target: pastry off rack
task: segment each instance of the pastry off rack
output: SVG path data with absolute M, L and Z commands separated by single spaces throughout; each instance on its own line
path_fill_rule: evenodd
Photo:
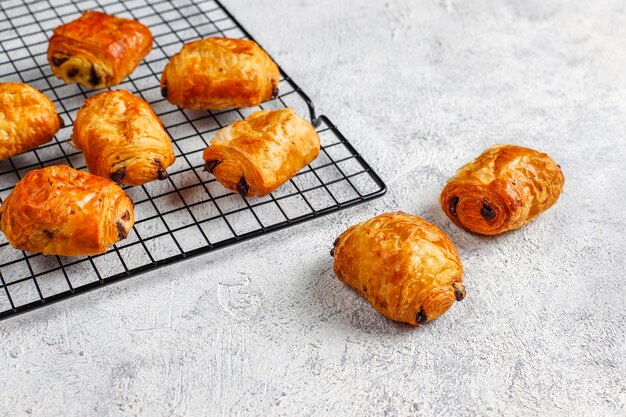
M 130 0 L 1 0 L 0 5 L 0 82 L 24 82 L 38 89 L 52 99 L 66 126 L 59 131 L 53 141 L 37 149 L 0 162 L 0 202 L 8 196 L 16 182 L 30 170 L 52 165 L 66 164 L 78 169 L 86 169 L 82 154 L 70 145 L 70 137 L 77 110 L 87 98 L 98 92 L 78 85 L 66 85 L 51 73 L 46 56 L 48 41 L 54 28 L 78 18 L 84 10 L 99 10 L 120 16 L 139 20 L 150 28 L 154 39 L 153 50 L 131 75 L 115 88 L 126 89 L 148 101 L 162 121 L 173 141 L 177 161 L 169 170 L 170 179 L 124 189 L 135 202 L 136 222 L 130 236 L 102 255 L 76 258 L 27 253 L 12 248 L 0 232 L 0 320 L 154 269 L 288 227 L 380 197 L 387 191 L 383 182 L 326 116 L 317 115 L 312 101 L 282 69 L 278 97 L 257 107 L 214 112 L 184 110 L 170 104 L 161 96 L 159 85 L 160 75 L 169 58 L 189 40 L 215 36 L 254 39 L 218 0 Z M 267 197 L 246 199 L 225 189 L 210 175 L 203 171 L 202 152 L 217 130 L 260 109 L 274 109 L 292 107 L 301 115 L 308 115 L 319 132 L 322 146 L 319 157 L 290 181 Z

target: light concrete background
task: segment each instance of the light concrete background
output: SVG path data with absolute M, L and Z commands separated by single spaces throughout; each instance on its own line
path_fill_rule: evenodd
M 136 278 L 0 323 L 0 416 L 242 415 L 277 416 L 431 416 L 535 415 L 540 416 L 622 416 L 626 414 L 625 238 L 626 228 L 626 4 L 621 0 L 508 0 L 254 1 L 234 0 L 226 3 L 245 25 L 338 126 L 388 183 L 389 193 L 378 201 Z M 417 214 L 441 226 L 457 244 L 465 266 L 468 297 L 435 322 L 415 329 L 388 321 L 334 278 L 329 250 L 335 237 L 350 225 L 391 209 Z M 566 178 L 565 192 L 555 207 L 521 230 L 494 238 L 475 237 L 452 226 L 438 206 L 439 191 L 454 170 L 494 143 L 517 143 L 547 152 L 562 165 Z

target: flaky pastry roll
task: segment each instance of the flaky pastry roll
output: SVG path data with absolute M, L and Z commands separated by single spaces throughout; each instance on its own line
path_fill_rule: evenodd
M 109 180 L 61 165 L 31 171 L 18 183 L 0 207 L 0 229 L 5 235 L 9 243 L 17 249 L 47 255 L 82 256 L 93 255 L 106 252 L 107 248 L 121 240 L 126 238 L 134 223 L 134 213 L 132 201 L 119 186 Z
M 279 69 L 269 56 L 254 41 L 223 38 L 208 38 L 187 43 L 183 47 L 180 52 L 174 55 L 164 69 L 161 80 L 162 95 L 170 102 L 186 109 L 216 109 L 237 108 L 255 106 L 278 95 L 278 86 L 280 79 Z
M 52 140 L 57 131 L 64 126 L 63 120 L 57 113 L 54 105 L 51 100 L 38 90 L 24 83 L 0 83 L 0 160 L 5 159 L 38 147 Z
M 90 173 L 110 179 L 120 184 L 133 185 L 141 185 L 154 180 L 167 178 L 167 168 L 173 164 L 175 159 L 172 143 L 161 122 L 147 102 L 124 90 L 102 92 L 89 98 L 79 110 L 73 127 L 72 140 L 75 146 L 83 152 Z
M 263 196 L 269 194 L 292 177 L 318 156 L 320 149 L 320 138 L 313 126 L 290 109 L 256 111 L 242 121 L 238 121 L 218 131 L 204 152 L 205 167 L 206 171 L 213 173 L 218 181 L 227 188 L 244 196 Z
M 462 282 L 463 269 L 459 255 L 453 244 L 446 234 L 437 227 L 416 216 L 400 212 L 383 214 L 349 228 L 336 239 L 334 248 L 331 253 L 334 257 L 334 271 L 337 278 L 355 290 L 372 304 L 375 309 L 389 319 L 415 325 L 419 325 L 433 320 L 446 312 L 455 301 L 460 301 L 467 295 Z
M 456 175 L 448 181 L 441 194 L 440 203 L 447 216 L 458 226 L 469 231 L 486 235 L 494 235 L 521 227 L 555 204 L 563 189 L 564 177 L 559 165 L 546 154 L 527 148 L 511 145 L 497 145 L 488 149 L 476 159 L 459 169 Z
M 118 17 L 95 11 L 87 11 L 80 18 L 56 28 L 50 40 L 47 55 L 53 73 L 68 84 L 78 83 L 94 89 L 104 88 L 116 85 L 133 72 L 142 59 L 152 50 L 152 35 L 147 27 L 135 20 Z

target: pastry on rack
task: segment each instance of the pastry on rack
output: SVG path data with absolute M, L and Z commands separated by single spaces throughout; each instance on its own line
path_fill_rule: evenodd
M 277 96 L 280 77 L 279 69 L 269 56 L 254 41 L 223 38 L 208 38 L 186 43 L 180 51 L 174 55 L 164 69 L 161 80 L 162 95 L 170 102 L 186 109 L 216 109 L 237 108 L 255 106 Z
M 110 246 L 127 237 L 134 223 L 133 202 L 118 185 L 109 180 L 80 171 L 64 165 L 59 165 L 31 171 L 15 185 L 13 190 L 0 207 L 0 229 L 13 247 L 21 250 L 49 255 L 76 256 L 84 256 L 104 253 Z
M 175 159 L 172 143 L 161 122 L 147 102 L 124 90 L 102 92 L 86 100 L 84 104 L 79 110 L 73 127 L 72 140 L 75 146 L 83 152 L 90 173 L 110 179 L 120 184 L 133 185 L 141 185 L 158 179 L 162 180 L 168 177 L 166 169 L 174 163 Z
M 104 88 L 116 85 L 133 72 L 142 59 L 152 50 L 152 36 L 148 28 L 136 20 L 122 18 L 95 11 L 87 11 L 79 18 L 55 29 L 49 43 L 47 57 L 53 73 L 67 83 L 78 83 L 94 89 Z
M 213 173 L 218 181 L 227 188 L 245 197 L 262 196 L 269 194 L 292 177 L 318 156 L 320 149 L 320 138 L 313 126 L 291 109 L 259 111 L 218 131 L 204 152 L 205 167 L 206 171 Z
M 349 228 L 336 239 L 334 248 L 331 253 L 334 257 L 334 271 L 337 278 L 355 290 L 372 304 L 375 309 L 389 319 L 415 325 L 419 325 L 433 320 L 446 312 L 454 302 L 463 300 L 466 294 L 462 281 L 463 269 L 459 255 L 452 242 L 443 231 L 419 217 L 400 212 L 383 214 Z
M 559 165 L 548 155 L 531 149 L 512 145 L 497 145 L 488 149 L 476 159 L 458 170 L 456 176 L 450 179 L 441 193 L 440 203 L 447 216 L 458 226 L 469 231 L 486 235 L 493 235 L 520 228 L 556 203 L 563 189 L 564 177 Z
M 0 83 L 0 160 L 5 159 L 35 148 L 52 140 L 57 131 L 64 126 L 63 120 L 57 113 L 54 105 L 51 100 L 38 90 L 24 83 Z

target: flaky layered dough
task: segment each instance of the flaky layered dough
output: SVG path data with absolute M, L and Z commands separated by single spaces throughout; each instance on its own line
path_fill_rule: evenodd
M 154 180 L 167 178 L 167 168 L 174 163 L 175 158 L 171 141 L 162 124 L 147 102 L 124 90 L 102 92 L 89 98 L 79 110 L 73 127 L 72 140 L 76 147 L 83 152 L 90 173 L 110 179 L 118 183 L 130 185 L 141 185 Z
M 49 42 L 48 53 L 48 60 L 54 74 L 67 83 L 78 83 L 96 89 L 108 87 L 116 85 L 133 72 L 139 63 L 150 51 L 152 47 L 152 35 L 147 27 L 135 20 L 116 17 L 95 11 L 87 11 L 80 18 L 56 28 Z
M 312 125 L 290 109 L 256 111 L 242 121 L 238 121 L 217 132 L 208 148 L 204 150 L 205 170 L 213 173 L 218 181 L 227 188 L 244 196 L 265 196 L 287 181 L 318 156 L 320 148 L 320 138 Z
M 133 203 L 120 187 L 111 181 L 62 165 L 30 171 L 16 186 L 0 207 L 0 229 L 14 248 L 30 252 L 39 252 L 46 255 L 81 256 L 93 255 L 106 252 L 107 248 L 127 236 L 134 223 Z
M 5 159 L 35 148 L 52 140 L 57 131 L 64 125 L 63 121 L 57 113 L 54 105 L 50 99 L 34 88 L 24 83 L 0 83 L 0 160 Z
M 461 301 L 466 293 L 462 281 L 463 269 L 459 255 L 448 236 L 437 227 L 416 216 L 400 212 L 383 214 L 349 228 L 337 238 L 332 254 L 334 255 L 334 272 L 340 280 L 352 288 L 371 303 L 373 307 L 387 318 L 413 325 L 419 325 L 433 320 L 446 312 L 455 301 Z
M 564 177 L 559 165 L 546 154 L 530 149 L 512 145 L 498 145 L 488 149 L 475 160 L 459 169 L 455 177 L 449 180 L 442 192 L 440 200 L 443 209 L 451 220 L 460 227 L 473 232 L 486 235 L 494 235 L 521 227 L 555 204 L 563 189 Z
M 224 38 L 208 38 L 185 44 L 180 52 L 174 55 L 164 69 L 161 80 L 162 94 L 168 101 L 181 107 L 191 109 L 216 109 L 237 108 L 255 106 L 278 95 L 278 86 L 280 78 L 278 67 L 264 51 L 253 41 Z

